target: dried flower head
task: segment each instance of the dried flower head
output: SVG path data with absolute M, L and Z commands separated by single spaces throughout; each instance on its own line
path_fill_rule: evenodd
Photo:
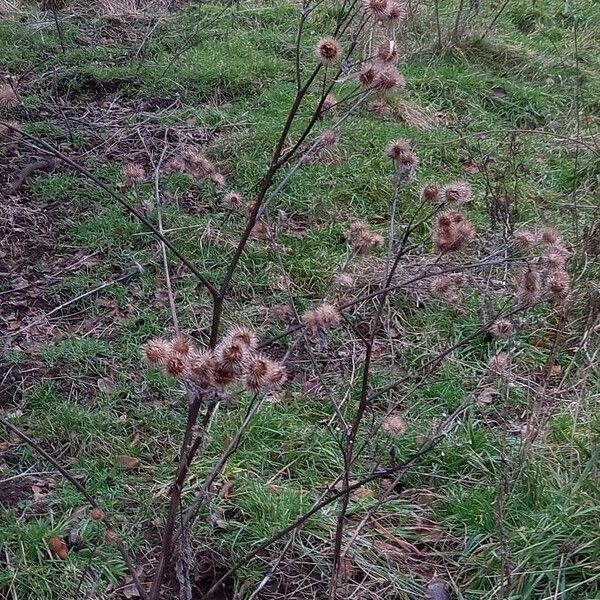
M 342 272 L 336 275 L 333 281 L 333 284 L 336 289 L 348 289 L 354 287 L 355 283 L 354 277 L 347 273 Z
M 302 315 L 301 320 L 308 330 L 314 333 L 339 324 L 340 316 L 336 307 L 328 303 L 323 303 L 316 307 L 308 310 Z
M 460 274 L 453 274 L 451 275 L 441 275 L 433 278 L 430 285 L 431 293 L 435 296 L 449 303 L 456 305 L 461 302 L 461 290 L 464 285 L 464 277 Z
M 541 263 L 547 273 L 552 273 L 556 271 L 565 271 L 567 259 L 569 255 L 565 248 L 558 246 L 547 246 L 541 258 Z
M 471 201 L 472 197 L 472 192 L 468 183 L 464 181 L 454 181 L 444 187 L 441 193 L 442 200 L 449 203 L 455 203 L 462 204 Z
M 540 273 L 536 270 L 528 267 L 521 275 L 517 283 L 516 296 L 520 305 L 527 306 L 532 306 L 538 303 L 541 299 L 542 295 Z
M 271 229 L 268 223 L 264 220 L 258 220 L 254 226 L 250 235 L 254 238 L 261 239 L 265 239 L 269 237 L 271 232 Z
M 143 358 L 149 363 L 156 366 L 162 366 L 165 362 L 167 357 L 171 351 L 171 344 L 165 340 L 161 339 L 154 339 L 146 343 L 142 348 Z
M 278 388 L 286 381 L 286 372 L 284 367 L 279 363 L 270 359 L 262 354 L 252 355 L 248 363 L 245 375 L 245 384 L 248 389 L 256 393 L 261 392 L 267 392 Z
M 421 191 L 421 197 L 427 202 L 432 203 L 438 201 L 439 197 L 439 193 L 440 191 L 438 185 L 435 183 L 429 183 L 425 185 Z
M 365 10 L 373 14 L 376 19 L 380 19 L 386 16 L 386 12 L 388 8 L 388 0 L 363 0 L 363 5 Z
M 237 380 L 239 376 L 240 372 L 235 372 L 224 365 L 216 365 L 213 371 L 212 376 L 212 381 L 217 388 L 222 390 Z
M 18 97 L 13 88 L 13 86 L 8 83 L 0 83 L 0 106 L 11 107 L 18 103 Z
M 360 70 L 358 77 L 360 84 L 365 88 L 370 88 L 374 85 L 375 79 L 380 70 L 373 65 L 366 65 Z
M 397 61 L 398 57 L 398 52 L 396 44 L 393 40 L 388 40 L 383 42 L 378 46 L 377 51 L 377 57 L 380 62 L 387 64 L 393 64 Z
M 318 41 L 315 49 L 315 53 L 318 59 L 322 64 L 327 65 L 339 59 L 341 52 L 341 46 L 338 40 L 332 37 L 326 37 L 328 38 L 323 38 Z
M 190 338 L 185 335 L 181 334 L 174 338 L 171 342 L 171 347 L 172 351 L 185 356 L 190 352 L 191 348 L 191 343 Z
M 371 102 L 368 106 L 368 110 L 377 116 L 382 117 L 387 117 L 390 113 L 390 108 L 388 104 L 385 99 L 381 98 L 377 98 Z
M 192 350 L 187 356 L 185 368 L 183 375 L 184 380 L 200 388 L 204 388 L 211 387 L 213 383 L 213 376 L 215 368 L 215 362 L 212 352 L 208 350 L 202 351 Z
M 177 157 L 173 157 L 165 162 L 163 170 L 165 174 L 169 174 L 177 172 L 185 172 L 185 164 L 182 159 Z
M 336 145 L 338 141 L 338 134 L 334 129 L 329 129 L 322 132 L 319 137 L 319 144 L 323 147 L 332 147 Z
M 238 192 L 234 191 L 230 191 L 224 196 L 223 201 L 225 205 L 232 209 L 238 208 L 242 205 L 243 201 L 242 196 Z
M 402 435 L 406 430 L 406 424 L 404 420 L 401 416 L 395 415 L 388 415 L 382 423 L 382 429 L 389 435 L 393 437 L 398 437 Z
M 165 373 L 173 377 L 179 377 L 185 372 L 187 365 L 187 357 L 184 355 L 174 351 L 171 349 L 161 366 L 164 368 Z
M 362 222 L 354 222 L 346 233 L 346 237 L 353 251 L 359 254 L 364 254 L 370 250 L 382 247 L 384 243 L 384 237 L 369 230 L 368 226 Z
M 405 89 L 406 85 L 404 77 L 400 74 L 397 71 L 394 67 L 389 67 L 376 72 L 373 81 L 373 87 L 380 91 L 393 91 L 391 90 L 401 91 Z
M 557 270 L 548 277 L 545 284 L 549 292 L 561 300 L 565 300 L 569 298 L 571 289 L 568 275 L 565 271 Z
M 393 2 L 388 8 L 385 14 L 387 20 L 394 22 L 400 22 L 406 20 L 408 14 L 404 7 L 398 2 Z
M 410 141 L 403 139 L 399 139 L 391 142 L 388 146 L 386 151 L 386 155 L 392 160 L 397 160 L 406 153 L 412 152 L 412 149 Z
M 495 321 L 490 328 L 491 334 L 496 338 L 506 338 L 510 337 L 513 333 L 514 328 L 512 322 L 508 319 L 502 318 Z
M 251 329 L 243 326 L 235 326 L 228 331 L 227 336 L 229 338 L 234 342 L 242 344 L 247 350 L 252 351 L 256 349 L 258 342 L 256 335 Z
M 521 229 L 514 232 L 513 237 L 514 244 L 520 249 L 527 249 L 532 247 L 537 244 L 537 236 L 533 231 Z
M 438 215 L 435 220 L 433 236 L 434 245 L 437 252 L 445 253 L 448 252 L 460 251 L 465 247 L 472 237 L 474 232 L 474 228 L 459 211 L 449 211 Z
M 557 230 L 552 228 L 547 228 L 542 230 L 539 234 L 539 239 L 543 244 L 552 245 L 557 244 L 560 238 L 559 234 Z
M 206 156 L 192 148 L 186 148 L 181 157 L 184 165 L 184 170 L 191 176 L 198 180 L 202 180 L 211 176 L 212 174 L 217 173 L 217 169 L 213 162 L 209 160 Z
M 232 338 L 228 334 L 217 347 L 214 352 L 216 364 L 216 368 L 226 370 L 232 374 L 237 376 L 243 372 L 249 356 L 249 346 L 239 338 Z
M 146 176 L 145 171 L 143 166 L 137 163 L 130 162 L 125 164 L 123 168 L 123 182 L 125 186 L 129 187 L 136 184 L 140 183 L 144 180 Z

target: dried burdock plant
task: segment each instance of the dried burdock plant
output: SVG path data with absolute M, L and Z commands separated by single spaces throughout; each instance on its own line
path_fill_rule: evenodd
M 441 200 L 448 203 L 462 204 L 470 202 L 472 198 L 472 192 L 468 183 L 464 181 L 454 181 L 443 187 L 440 193 Z
M 433 238 L 435 250 L 441 253 L 456 252 L 464 249 L 472 237 L 474 232 L 474 228 L 460 211 L 449 211 L 437 215 L 434 225 Z
M 398 52 L 396 42 L 392 40 L 387 40 L 381 43 L 380 43 L 377 49 L 377 59 L 385 64 L 393 64 L 397 62 L 398 58 Z
M 319 40 L 316 45 L 315 52 L 317 59 L 324 65 L 328 65 L 340 59 L 342 51 L 341 45 L 339 41 L 332 37 L 328 37 Z
M 356 222 L 351 224 L 345 235 L 350 247 L 355 254 L 364 254 L 372 250 L 380 248 L 384 245 L 384 239 L 381 235 L 371 231 L 367 224 L 360 222 Z
M 231 209 L 236 209 L 240 208 L 243 204 L 243 200 L 242 195 L 235 191 L 230 191 L 223 197 L 223 203 Z
M 308 310 L 301 316 L 302 322 L 309 331 L 314 334 L 315 333 L 321 332 L 338 324 L 340 320 L 339 310 L 333 305 L 329 303 L 322 303 L 316 307 Z
M 146 175 L 144 167 L 141 164 L 129 162 L 124 165 L 123 170 L 123 185 L 127 187 L 133 186 L 142 182 L 146 179 Z
M 364 9 L 376 19 L 383 19 L 387 16 L 388 12 L 388 7 L 389 3 L 388 0 L 364 0 L 363 3 Z

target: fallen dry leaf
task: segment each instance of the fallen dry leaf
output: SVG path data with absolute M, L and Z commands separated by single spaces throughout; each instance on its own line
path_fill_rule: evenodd
M 54 536 L 48 539 L 47 543 L 50 550 L 55 556 L 62 560 L 66 560 L 68 556 L 68 549 L 65 541 L 61 538 Z

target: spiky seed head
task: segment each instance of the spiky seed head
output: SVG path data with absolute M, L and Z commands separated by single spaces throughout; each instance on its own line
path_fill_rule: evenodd
M 547 279 L 546 286 L 550 292 L 559 299 L 564 300 L 568 298 L 571 290 L 569 278 L 566 272 L 562 271 L 556 271 Z
M 141 164 L 137 163 L 129 162 L 124 165 L 123 170 L 123 181 L 126 186 L 131 186 L 143 182 L 146 176 L 144 168 Z
M 281 388 L 287 379 L 287 373 L 285 368 L 282 364 L 270 359 L 267 372 L 265 376 L 265 384 L 264 382 L 265 391 L 272 391 Z
M 154 339 L 146 343 L 142 348 L 143 355 L 146 361 L 151 364 L 157 366 L 163 365 L 171 350 L 171 346 L 170 343 L 162 339 Z
M 215 367 L 212 375 L 214 383 L 217 387 L 223 389 L 235 382 L 239 378 L 239 373 L 233 370 L 222 364 L 217 364 Z
M 324 131 L 320 134 L 319 139 L 320 144 L 324 147 L 332 147 L 336 145 L 338 141 L 338 134 L 334 129 L 329 129 Z
M 90 518 L 95 521 L 102 521 L 104 517 L 104 513 L 98 506 L 94 507 L 90 510 Z
M 228 331 L 227 336 L 229 338 L 234 342 L 243 345 L 248 350 L 252 351 L 258 346 L 258 341 L 255 333 L 249 328 L 241 326 L 235 326 Z
M 398 437 L 402 435 L 406 430 L 406 424 L 403 418 L 397 415 L 388 415 L 382 423 L 382 428 L 386 433 L 392 437 Z
M 517 283 L 516 296 L 520 305 L 525 306 L 532 306 L 536 304 L 540 301 L 542 296 L 541 283 L 541 278 L 539 273 L 536 268 L 527 267 L 521 275 Z
M 386 12 L 388 8 L 388 0 L 363 0 L 363 5 L 365 10 L 373 14 L 376 19 L 380 19 L 386 16 Z
M 316 45 L 315 52 L 317 58 L 322 64 L 327 65 L 338 60 L 341 54 L 341 46 L 338 40 L 332 37 L 327 37 L 319 40 Z
M 413 152 L 410 141 L 403 139 L 398 139 L 393 141 L 389 144 L 385 154 L 393 161 L 400 159 L 405 153 Z
M 536 245 L 538 240 L 536 235 L 533 231 L 529 230 L 522 229 L 514 232 L 513 235 L 513 240 L 516 247 L 523 250 L 528 249 Z
M 432 203 L 437 201 L 439 197 L 439 186 L 435 183 L 429 183 L 425 186 L 424 186 L 421 192 L 421 197 L 426 201 Z
M 394 22 L 400 22 L 406 20 L 408 14 L 404 7 L 398 2 L 393 2 L 395 3 L 390 4 L 387 10 L 385 15 L 388 20 Z
M 437 252 L 444 253 L 463 250 L 472 237 L 474 232 L 474 228 L 459 211 L 450 211 L 437 215 L 434 222 L 433 239 L 435 248 Z
M 230 208 L 234 209 L 238 208 L 242 205 L 243 201 L 242 196 L 238 192 L 234 191 L 229 191 L 225 196 L 223 200 L 224 204 Z
M 187 359 L 186 355 L 181 354 L 172 350 L 167 355 L 162 365 L 166 374 L 176 378 L 184 374 L 187 364 Z
M 310 331 L 315 332 L 329 328 L 338 324 L 340 319 L 339 311 L 335 306 L 329 303 L 323 303 L 318 306 L 308 310 L 302 315 L 301 319 L 303 323 Z
M 512 336 L 514 330 L 512 322 L 508 319 L 502 318 L 495 321 L 491 326 L 490 331 L 495 338 L 507 338 Z
M 377 51 L 377 57 L 380 62 L 387 64 L 393 64 L 397 61 L 398 57 L 398 52 L 396 43 L 392 40 L 388 40 L 383 42 L 378 46 Z
M 552 245 L 556 244 L 560 238 L 559 234 L 557 230 L 552 228 L 545 228 L 540 233 L 540 239 L 543 244 Z
M 400 74 L 397 71 L 394 67 L 388 67 L 377 72 L 373 80 L 373 87 L 380 91 L 391 91 L 393 90 L 400 91 L 404 90 L 406 85 L 404 77 Z
M 211 386 L 213 381 L 213 376 L 215 365 L 213 354 L 210 350 L 205 350 L 199 351 L 195 350 L 191 350 L 187 357 L 184 375 L 185 380 L 201 388 L 206 388 Z
M 432 292 L 436 295 L 443 295 L 451 289 L 454 285 L 452 278 L 447 276 L 439 276 L 432 279 L 431 284 L 431 288 Z
M 11 107 L 18 103 L 18 97 L 13 88 L 9 83 L 0 83 L 0 106 Z
M 454 181 L 447 185 L 443 188 L 441 194 L 443 201 L 450 203 L 456 203 L 461 204 L 469 202 L 472 198 L 472 192 L 468 183 L 464 181 Z
M 506 352 L 498 352 L 489 359 L 488 365 L 490 369 L 498 373 L 505 373 L 508 371 L 510 364 L 510 355 Z
M 359 81 L 361 85 L 365 88 L 370 88 L 374 85 L 375 79 L 378 74 L 381 71 L 373 65 L 367 65 L 362 68 L 358 76 Z
M 165 162 L 163 169 L 165 174 L 169 174 L 177 172 L 185 172 L 185 164 L 182 159 L 177 157 L 173 157 Z
M 171 347 L 173 351 L 179 354 L 183 355 L 187 355 L 190 351 L 191 347 L 191 343 L 190 339 L 187 335 L 181 334 L 174 338 L 171 342 Z
M 381 117 L 385 117 L 389 115 L 390 110 L 388 105 L 384 98 L 378 98 L 369 103 L 368 110 L 377 116 Z
M 251 356 L 248 362 L 245 375 L 245 384 L 248 389 L 255 392 L 261 391 L 264 385 L 266 376 L 269 370 L 269 364 L 270 360 L 264 355 L 259 353 Z

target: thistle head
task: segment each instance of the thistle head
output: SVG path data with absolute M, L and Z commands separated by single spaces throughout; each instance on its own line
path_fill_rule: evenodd
M 167 341 L 163 339 L 155 339 L 148 342 L 142 346 L 142 354 L 145 360 L 150 364 L 156 366 L 162 366 L 171 350 L 171 344 Z
M 228 331 L 227 336 L 230 339 L 235 343 L 239 343 L 249 351 L 254 351 L 259 343 L 255 333 L 249 328 L 242 326 L 235 326 Z
M 542 296 L 541 279 L 539 272 L 535 269 L 528 267 L 523 272 L 518 280 L 516 290 L 516 296 L 520 305 L 525 306 L 532 306 L 536 304 L 540 301 Z
M 349 289 L 355 286 L 355 279 L 350 274 L 342 272 L 336 275 L 333 281 L 333 284 L 336 289 Z
M 319 40 L 315 48 L 315 53 L 318 60 L 325 65 L 331 64 L 339 59 L 341 54 L 341 46 L 338 40 L 332 37 L 327 37 Z
M 439 186 L 435 183 L 428 183 L 422 188 L 421 192 L 421 196 L 423 200 L 429 203 L 433 203 L 438 201 L 440 192 Z
M 490 333 L 496 338 L 508 338 L 512 336 L 514 330 L 512 322 L 508 319 L 502 318 L 495 321 L 490 328 Z
M 537 244 L 537 235 L 531 230 L 522 229 L 514 232 L 513 235 L 513 241 L 516 247 L 523 250 L 531 248 Z
M 286 379 L 286 372 L 285 368 L 282 364 L 272 360 L 262 354 L 254 354 L 249 360 L 245 374 L 245 386 L 251 391 L 255 393 L 272 391 L 282 386 Z
M 395 22 L 400 22 L 406 20 L 408 14 L 404 7 L 398 2 L 394 2 L 389 5 L 385 15 L 388 21 Z
M 213 376 L 215 368 L 215 362 L 213 354 L 210 350 L 197 351 L 193 349 L 187 356 L 186 364 L 183 376 L 185 381 L 200 388 L 208 388 L 212 386 L 213 382 Z
M 144 168 L 141 164 L 137 163 L 129 162 L 124 165 L 123 170 L 123 182 L 125 186 L 130 187 L 137 184 L 143 182 L 146 176 Z
M 324 131 L 319 135 L 319 143 L 322 147 L 326 147 L 330 148 L 336 145 L 339 137 L 337 132 L 333 129 L 328 129 Z
M 225 205 L 232 209 L 237 209 L 242 205 L 243 201 L 242 196 L 238 192 L 234 191 L 230 191 L 224 196 L 223 201 Z
M 463 250 L 473 236 L 474 230 L 472 224 L 467 221 L 463 214 L 458 211 L 450 211 L 437 215 L 435 221 L 433 235 L 434 246 L 437 252 L 444 253 Z
M 552 228 L 544 228 L 539 234 L 540 242 L 546 245 L 554 245 L 558 243 L 560 238 L 559 234 L 557 230 Z
M 376 72 L 373 81 L 373 87 L 380 91 L 401 91 L 405 89 L 406 85 L 404 77 L 393 67 L 388 67 Z
M 444 202 L 453 203 L 461 204 L 469 202 L 472 198 L 472 192 L 468 183 L 464 181 L 455 181 L 443 187 L 441 193 L 441 197 Z
M 340 319 L 339 311 L 334 305 L 327 303 L 323 303 L 316 307 L 308 310 L 301 316 L 302 323 L 313 333 L 329 328 L 338 324 Z
M 363 5 L 365 10 L 373 15 L 375 19 L 381 19 L 386 16 L 386 12 L 388 8 L 388 0 L 363 0 Z
M 375 79 L 380 70 L 373 65 L 366 65 L 360 70 L 358 77 L 360 84 L 365 88 L 370 88 L 374 86 Z
M 392 437 L 398 437 L 402 435 L 406 430 L 406 424 L 404 420 L 401 416 L 395 415 L 388 415 L 382 423 L 382 428 L 386 433 Z

